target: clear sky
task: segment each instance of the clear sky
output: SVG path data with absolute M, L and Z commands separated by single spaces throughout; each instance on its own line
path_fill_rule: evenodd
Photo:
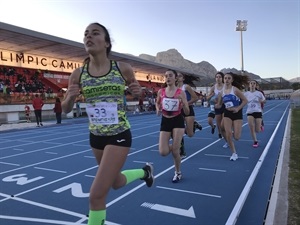
M 82 42 L 84 30 L 89 23 L 98 22 L 106 26 L 110 32 L 113 42 L 112 50 L 121 53 L 127 53 L 137 56 L 143 53 L 155 56 L 159 52 L 165 51 L 174 48 L 186 59 L 196 63 L 203 61 L 209 62 L 218 70 L 225 68 L 232 68 L 241 69 L 241 55 L 240 32 L 235 31 L 236 20 L 248 20 L 247 31 L 243 32 L 244 69 L 249 72 L 257 74 L 263 78 L 282 77 L 289 80 L 300 76 L 300 0 L 173 0 L 40 0 L 36 1 L 30 0 L 0 0 L 0 21 L 6 23 L 76 41 Z

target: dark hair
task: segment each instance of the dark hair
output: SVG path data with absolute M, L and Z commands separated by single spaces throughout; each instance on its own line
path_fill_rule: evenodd
M 220 74 L 222 77 L 222 81 L 224 84 L 224 73 L 220 71 L 215 74 L 215 79 L 217 75 Z
M 167 69 L 166 73 L 167 72 L 170 71 L 174 73 L 175 75 L 175 79 L 178 75 L 177 71 L 171 69 Z
M 103 29 L 105 36 L 105 40 L 108 44 L 109 42 L 109 47 L 107 47 L 106 52 L 107 57 L 110 54 L 112 46 L 111 41 L 110 35 L 106 27 L 99 23 L 95 22 L 96 23 L 92 23 L 88 26 L 93 25 L 97 25 Z M 91 57 L 87 57 L 84 61 L 84 64 L 88 62 L 89 62 L 90 58 Z
M 175 79 L 178 75 L 176 71 L 171 69 L 167 69 L 166 72 L 170 71 L 174 73 L 175 77 Z M 165 82 L 161 84 L 161 88 L 163 88 L 167 87 L 167 83 Z
M 256 88 L 255 89 L 259 91 L 261 91 L 260 88 L 261 90 L 259 82 L 256 80 L 252 80 L 250 81 L 255 81 L 256 85 Z
M 249 80 L 249 77 L 246 75 L 241 75 L 235 74 L 232 72 L 229 72 L 224 74 L 227 75 L 227 74 L 232 76 L 233 80 L 232 85 L 236 87 L 241 90 L 245 88 L 248 84 Z
M 166 88 L 167 86 L 166 82 L 165 82 L 161 84 L 161 88 Z
M 56 102 L 62 102 L 59 100 L 61 99 L 57 97 L 56 100 Z
M 216 73 L 215 76 L 216 78 L 216 75 L 220 74 L 224 79 L 224 73 L 220 71 Z
M 200 78 L 197 76 L 189 74 L 187 74 L 179 72 L 180 73 L 183 75 L 184 79 L 183 83 L 186 84 L 190 85 L 192 87 L 196 87 L 196 86 L 194 82 L 200 82 Z

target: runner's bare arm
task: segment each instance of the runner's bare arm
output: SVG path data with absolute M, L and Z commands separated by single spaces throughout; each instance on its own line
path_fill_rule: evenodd
M 128 87 L 129 91 L 134 97 L 138 97 L 141 95 L 142 91 L 141 87 L 139 83 L 136 79 L 132 68 L 130 64 L 122 62 L 118 62 L 118 65 L 125 80 Z
M 63 101 L 62 102 L 62 108 L 63 112 L 68 113 L 72 111 L 76 97 L 80 94 L 80 85 L 79 81 L 80 73 L 80 68 L 75 69 L 69 78 L 68 89 L 65 96 Z

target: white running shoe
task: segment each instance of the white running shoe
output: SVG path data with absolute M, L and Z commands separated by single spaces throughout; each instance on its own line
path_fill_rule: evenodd
M 173 183 L 177 183 L 182 179 L 182 175 L 180 171 L 180 173 L 177 173 L 175 170 L 175 174 L 172 180 Z
M 223 145 L 223 148 L 228 148 L 229 146 L 227 142 Z
M 239 158 L 238 157 L 237 153 L 233 153 L 231 157 L 230 158 L 231 161 L 235 161 Z

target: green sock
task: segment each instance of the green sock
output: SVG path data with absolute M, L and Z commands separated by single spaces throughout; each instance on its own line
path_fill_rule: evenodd
M 145 174 L 145 171 L 142 169 L 134 169 L 130 170 L 126 170 L 121 172 L 124 176 L 125 175 L 127 181 L 126 184 L 127 184 L 138 179 L 140 179 L 144 178 Z
M 90 210 L 89 213 L 88 225 L 104 225 L 106 217 L 106 210 L 100 210 L 96 211 Z

